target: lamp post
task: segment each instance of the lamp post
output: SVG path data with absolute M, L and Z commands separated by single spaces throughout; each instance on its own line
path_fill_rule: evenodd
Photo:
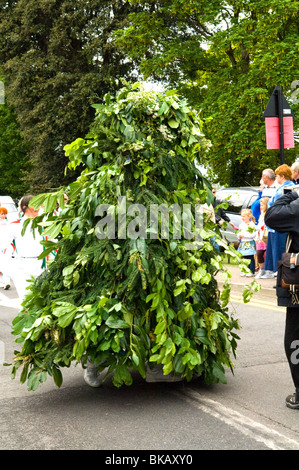
M 276 86 L 274 89 L 263 115 L 265 119 L 266 133 L 266 139 L 267 149 L 280 149 L 280 163 L 284 164 L 284 148 L 294 148 L 293 118 L 293 113 L 283 94 L 280 86 Z

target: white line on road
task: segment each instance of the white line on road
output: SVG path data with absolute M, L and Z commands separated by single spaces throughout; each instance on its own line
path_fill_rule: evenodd
M 257 307 L 266 309 L 280 312 L 285 313 L 285 307 L 279 307 L 275 304 L 270 302 L 266 302 L 259 300 L 249 300 L 251 301 L 245 304 L 242 298 L 239 298 L 231 296 L 230 299 L 231 302 L 241 303 L 250 307 Z
M 13 308 L 19 309 L 20 307 L 20 299 L 18 298 L 11 299 L 7 297 L 7 296 L 0 292 L 0 306 L 8 307 Z
M 186 396 L 186 401 L 206 413 L 234 428 L 249 438 L 253 439 L 263 444 L 271 450 L 299 450 L 299 442 L 289 438 L 281 433 L 245 416 L 238 412 L 221 404 L 221 403 L 205 397 L 196 391 L 189 389 L 185 389 L 184 392 L 173 392 L 181 397 L 182 393 Z

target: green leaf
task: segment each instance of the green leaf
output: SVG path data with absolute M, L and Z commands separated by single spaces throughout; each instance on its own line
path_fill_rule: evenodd
M 158 112 L 158 114 L 159 116 L 163 114 L 167 114 L 169 110 L 169 107 L 167 103 L 165 102 L 167 101 L 164 101 L 161 106 Z
M 73 320 L 78 310 L 78 308 L 74 305 L 67 302 L 56 302 L 56 303 L 52 311 L 53 315 L 57 317 L 58 317 L 58 325 L 63 328 L 64 328 L 69 325 Z
M 127 322 L 121 319 L 116 316 L 112 315 L 111 315 L 107 318 L 106 323 L 106 325 L 110 328 L 117 328 L 115 329 L 124 328 L 129 328 L 130 326 Z
M 179 123 L 175 120 L 174 119 L 170 119 L 168 122 L 168 124 L 171 128 L 175 129 L 179 127 Z
M 44 230 L 43 234 L 51 239 L 55 239 L 57 237 L 61 230 L 64 223 L 63 221 L 61 222 L 54 222 Z
M 53 377 L 54 381 L 56 385 L 56 386 L 60 388 L 63 382 L 63 378 L 60 369 L 54 366 L 52 369 Z
M 210 339 L 207 336 L 207 332 L 206 330 L 202 328 L 198 328 L 196 331 L 195 336 L 199 341 L 207 345 L 210 345 L 211 343 Z

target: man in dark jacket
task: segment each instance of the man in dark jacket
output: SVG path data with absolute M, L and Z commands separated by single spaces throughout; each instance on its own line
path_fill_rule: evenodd
M 223 208 L 219 207 L 217 207 L 220 203 L 216 198 L 216 190 L 213 188 L 212 192 L 214 197 L 214 200 L 212 204 L 214 208 L 215 214 L 215 218 L 216 222 L 220 227 L 223 223 L 223 221 L 224 221 L 228 222 L 234 229 L 234 226 L 230 219 Z
M 277 282 L 277 289 L 278 305 L 286 306 L 286 318 L 284 343 L 286 356 L 288 361 L 292 377 L 295 387 L 295 393 L 286 397 L 286 405 L 293 409 L 299 409 L 299 304 L 295 303 L 289 291 L 279 285 L 279 276 Z M 265 220 L 266 225 L 278 232 L 285 233 L 289 233 L 291 240 L 289 252 L 294 253 L 299 253 L 299 189 L 287 193 L 278 198 L 274 204 L 266 211 Z

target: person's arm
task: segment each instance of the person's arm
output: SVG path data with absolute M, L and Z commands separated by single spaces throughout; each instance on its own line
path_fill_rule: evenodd
M 219 210 L 219 214 L 222 219 L 227 222 L 230 222 L 230 219 L 223 208 L 220 208 Z
M 272 206 L 267 209 L 265 216 L 265 222 L 267 226 L 277 231 L 282 233 L 287 232 L 299 232 L 299 199 L 297 191 L 293 191 L 281 196 L 276 200 Z

